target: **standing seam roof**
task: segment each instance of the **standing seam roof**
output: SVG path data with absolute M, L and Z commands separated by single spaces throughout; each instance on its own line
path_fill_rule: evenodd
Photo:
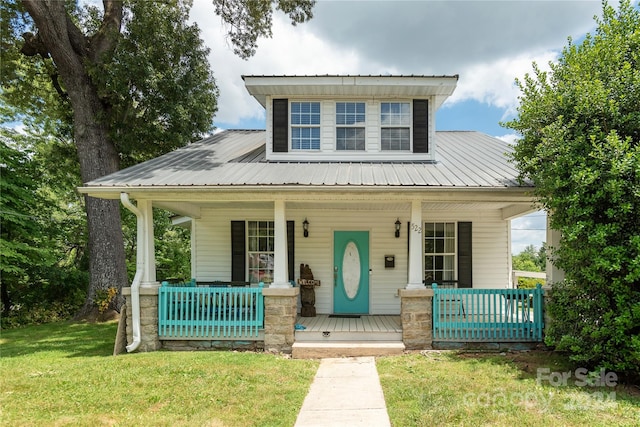
M 436 132 L 436 162 L 391 162 L 344 162 L 336 161 L 326 162 L 267 161 L 265 149 L 265 131 L 247 130 L 227 130 L 159 157 L 87 183 L 84 187 L 193 187 L 294 185 L 309 186 L 453 187 L 482 188 L 531 187 L 530 183 L 519 184 L 517 169 L 508 161 L 507 154 L 512 151 L 508 143 L 478 132 L 456 131 Z

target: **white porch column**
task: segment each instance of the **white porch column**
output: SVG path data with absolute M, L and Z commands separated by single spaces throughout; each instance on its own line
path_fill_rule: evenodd
M 550 258 L 552 258 L 553 252 L 553 248 L 558 248 L 560 245 L 561 232 L 550 227 L 550 219 L 551 213 L 547 212 L 546 234 L 547 252 L 546 273 L 547 277 L 546 280 L 548 285 L 564 280 L 564 271 L 559 269 L 551 263 Z
M 409 233 L 409 258 L 408 262 L 409 266 L 408 283 L 405 289 L 424 289 L 423 277 L 424 273 L 423 268 L 423 238 L 422 231 L 423 227 L 422 220 L 422 204 L 420 200 L 413 200 L 411 210 L 411 221 Z
M 153 216 L 152 201 L 148 200 L 137 200 L 137 206 L 143 217 L 141 230 L 138 230 L 137 253 L 137 259 L 142 260 L 144 264 L 143 269 L 143 273 L 141 281 L 141 286 L 157 286 L 155 256 L 154 233 Z
M 287 240 L 286 213 L 284 200 L 276 200 L 274 203 L 274 274 L 273 281 L 269 288 L 291 288 L 288 278 L 288 263 Z

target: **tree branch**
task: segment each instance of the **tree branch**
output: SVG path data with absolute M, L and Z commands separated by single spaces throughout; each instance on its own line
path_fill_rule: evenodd
M 54 50 L 68 57 L 70 52 L 65 50 L 62 46 L 67 46 L 73 40 L 80 43 L 77 39 L 79 34 L 83 35 L 74 24 L 75 31 L 71 28 L 73 35 L 69 33 L 70 29 L 68 23 L 69 18 L 65 8 L 65 3 L 61 1 L 46 2 L 35 0 L 22 0 L 23 5 L 33 20 L 38 31 L 35 38 L 41 42 L 49 55 L 53 56 Z M 72 49 L 78 53 L 76 47 L 72 45 Z
M 89 44 L 87 38 L 78 27 L 72 20 L 70 16 L 67 14 L 65 15 L 66 21 L 66 29 L 69 41 L 75 53 L 82 57 L 88 56 L 89 50 Z
M 101 57 L 106 53 L 115 49 L 117 42 L 117 36 L 120 32 L 123 15 L 123 4 L 121 0 L 103 0 L 104 13 L 102 22 L 100 27 L 94 35 L 90 37 L 89 42 L 91 46 L 90 57 L 93 63 L 97 63 L 101 61 Z
M 59 78 L 59 74 L 57 73 L 53 73 L 49 75 L 51 76 L 52 84 L 54 88 L 60 97 L 65 101 L 67 101 L 69 97 L 68 93 L 63 89 L 60 83 Z

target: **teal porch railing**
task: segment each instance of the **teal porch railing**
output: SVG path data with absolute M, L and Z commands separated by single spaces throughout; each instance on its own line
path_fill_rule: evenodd
M 257 338 L 264 324 L 264 302 L 262 292 L 262 287 L 199 287 L 193 282 L 168 285 L 165 281 L 159 289 L 159 298 L 158 311 L 159 327 L 158 334 L 161 339 L 253 339 Z
M 474 289 L 440 288 L 434 283 L 432 287 L 434 291 L 433 304 L 433 341 L 472 342 L 501 342 L 542 341 L 543 335 L 543 290 L 539 284 L 535 289 Z

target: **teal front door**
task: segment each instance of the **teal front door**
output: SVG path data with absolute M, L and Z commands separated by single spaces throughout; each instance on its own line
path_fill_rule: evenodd
M 334 313 L 351 314 L 367 314 L 369 310 L 369 231 L 334 231 Z

